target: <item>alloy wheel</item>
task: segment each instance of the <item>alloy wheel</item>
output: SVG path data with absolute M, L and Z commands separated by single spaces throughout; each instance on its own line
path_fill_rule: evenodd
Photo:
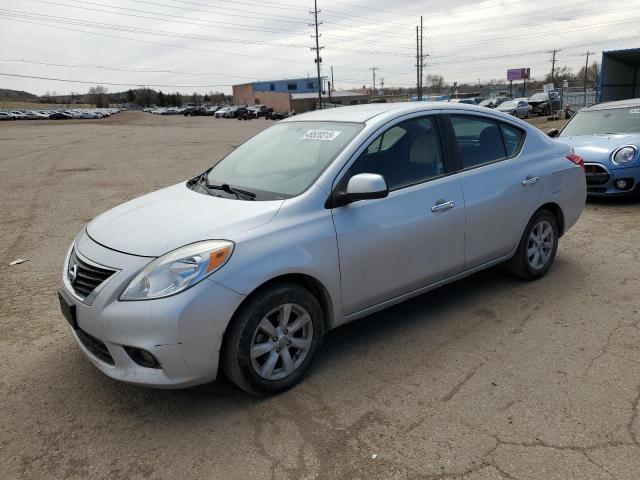
M 303 363 L 312 345 L 313 335 L 313 326 L 311 317 L 305 308 L 295 303 L 286 303 L 275 308 L 262 318 L 254 332 L 250 349 L 251 365 L 256 374 L 267 380 L 278 380 L 289 376 Z
M 552 255 L 554 244 L 554 233 L 552 225 L 547 220 L 542 220 L 534 225 L 529 236 L 527 244 L 527 259 L 530 266 L 534 269 L 542 269 L 547 263 Z

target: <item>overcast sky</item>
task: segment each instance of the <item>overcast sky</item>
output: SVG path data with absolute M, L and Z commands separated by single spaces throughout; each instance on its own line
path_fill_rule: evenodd
M 0 0 L 0 73 L 81 81 L 88 84 L 4 76 L 0 75 L 0 88 L 20 89 L 39 94 L 46 92 L 86 92 L 92 83 L 105 83 L 111 92 L 126 90 L 132 83 L 166 91 L 205 92 L 219 90 L 231 93 L 231 85 L 257 80 L 316 76 L 311 28 L 313 1 L 281 0 Z M 382 77 L 386 86 L 415 86 L 415 27 L 424 15 L 426 74 L 442 74 L 447 82 L 484 81 L 505 78 L 507 68 L 530 67 L 532 77 L 542 77 L 551 69 L 551 49 L 560 49 L 556 61 L 577 71 L 584 62 L 584 52 L 597 52 L 592 57 L 598 61 L 603 50 L 640 47 L 636 13 L 640 0 L 616 1 L 558 0 L 449 0 L 318 0 L 324 76 L 329 74 L 332 65 L 337 89 L 348 89 L 372 84 L 371 67 L 376 67 L 378 86 Z

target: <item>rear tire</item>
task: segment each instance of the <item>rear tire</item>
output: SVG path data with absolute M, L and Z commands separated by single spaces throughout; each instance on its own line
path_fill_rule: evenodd
M 324 334 L 324 324 L 322 310 L 318 301 L 308 290 L 296 284 L 283 282 L 274 284 L 255 294 L 240 308 L 229 326 L 223 342 L 221 357 L 222 366 L 228 378 L 240 388 L 253 395 L 264 395 L 281 393 L 299 383 L 308 371 L 321 345 Z
M 556 217 L 547 210 L 538 210 L 531 219 L 526 227 L 515 254 L 506 264 L 507 269 L 514 275 L 525 280 L 536 280 L 546 275 L 552 265 L 557 251 L 559 235 L 558 223 Z

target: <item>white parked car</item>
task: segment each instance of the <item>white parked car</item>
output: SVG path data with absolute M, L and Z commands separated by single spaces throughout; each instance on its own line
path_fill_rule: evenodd
M 110 377 L 135 384 L 162 387 L 184 387 L 214 380 L 221 368 L 236 385 L 255 394 L 277 393 L 298 383 L 314 361 L 326 331 L 502 262 L 517 276 L 529 280 L 542 278 L 552 266 L 560 237 L 577 221 L 585 204 L 586 190 L 583 162 L 568 145 L 553 140 L 525 122 L 490 109 L 462 104 L 416 102 L 401 104 L 373 104 L 317 111 L 285 119 L 248 140 L 199 176 L 130 201 L 96 217 L 76 236 L 64 260 L 59 302 L 78 346 L 95 366 Z

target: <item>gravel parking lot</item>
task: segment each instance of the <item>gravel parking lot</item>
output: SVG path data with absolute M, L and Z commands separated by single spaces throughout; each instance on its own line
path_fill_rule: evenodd
M 251 398 L 221 378 L 216 383 L 182 391 L 151 390 L 118 383 L 99 373 L 79 352 L 61 315 L 56 296 L 64 253 L 75 234 L 95 215 L 127 200 L 198 174 L 232 147 L 273 122 L 218 120 L 208 117 L 165 117 L 127 111 L 105 120 L 9 122 L 0 125 L 0 245 L 1 253 L 0 280 L 0 478 L 139 479 L 145 478 L 258 479 L 634 479 L 640 478 L 640 204 L 636 201 L 592 201 L 579 222 L 561 241 L 556 262 L 549 275 L 536 283 L 523 283 L 493 269 L 330 332 L 310 376 L 299 387 L 275 398 Z M 25 264 L 8 266 L 16 258 L 29 259 Z

